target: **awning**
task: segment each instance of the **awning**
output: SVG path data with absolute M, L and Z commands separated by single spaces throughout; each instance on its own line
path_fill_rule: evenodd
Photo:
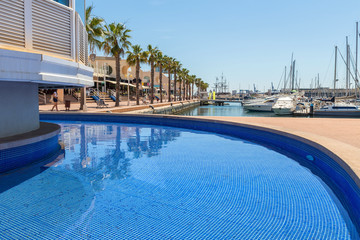
M 103 80 L 92 80 L 96 83 L 103 83 Z
M 129 85 L 129 87 L 135 87 L 136 89 L 136 86 L 135 85 L 122 82 L 120 82 L 120 85 L 126 86 Z M 112 84 L 116 85 L 116 81 L 106 80 L 108 82 Z

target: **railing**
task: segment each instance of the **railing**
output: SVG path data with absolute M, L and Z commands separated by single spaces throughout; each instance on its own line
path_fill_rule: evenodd
M 82 63 L 87 65 L 88 61 L 87 48 L 87 35 L 85 27 L 77 13 L 73 9 L 51 0 L 8 0 L 6 1 L 0 0 L 0 48 L 24 51 L 52 55 Z
M 116 91 L 114 90 L 110 90 L 110 96 L 112 96 L 116 97 Z
M 100 93 L 97 89 L 91 88 L 88 89 L 89 93 L 88 97 L 89 95 L 89 97 L 94 96 L 100 97 Z

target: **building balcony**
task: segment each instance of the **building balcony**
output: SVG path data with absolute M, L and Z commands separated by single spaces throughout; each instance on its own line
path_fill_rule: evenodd
M 0 82 L 22 82 L 38 84 L 38 88 L 67 88 L 76 87 L 93 86 L 93 69 L 88 66 L 87 34 L 86 29 L 80 16 L 75 10 L 75 1 L 85 1 L 83 0 L 72 0 L 68 6 L 52 0 L 9 0 L 0 2 Z
M 7 1 L 0 1 L 0 48 L 3 49 L 19 51 L 42 54 L 63 59 L 68 60 L 86 65 L 88 64 L 87 37 L 86 29 L 79 15 L 75 10 L 75 1 L 71 1 L 72 3 L 70 7 L 61 4 L 52 0 L 11 0 Z

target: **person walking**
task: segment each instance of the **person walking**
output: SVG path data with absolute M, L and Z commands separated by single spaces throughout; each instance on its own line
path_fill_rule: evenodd
M 55 90 L 52 95 L 54 105 L 53 106 L 51 110 L 52 111 L 53 111 L 55 107 L 57 112 L 58 110 L 58 97 L 57 90 Z

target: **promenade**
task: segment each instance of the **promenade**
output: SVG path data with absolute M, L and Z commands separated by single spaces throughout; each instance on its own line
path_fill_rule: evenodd
M 151 104 L 155 108 L 169 106 L 172 104 L 179 104 L 182 102 L 189 102 L 189 100 L 180 101 L 172 102 L 163 101 L 162 103 L 156 101 L 152 104 L 149 103 L 145 104 L 140 101 L 140 105 L 136 105 L 136 101 L 129 101 L 129 105 L 127 101 L 121 101 L 119 107 L 115 107 L 115 102 L 105 102 L 109 106 L 99 108 L 96 102 L 86 103 L 87 109 L 86 111 L 80 110 L 80 103 L 76 102 L 71 102 L 70 112 L 77 112 L 100 113 L 108 112 L 117 113 L 127 113 L 140 110 L 149 109 Z M 46 105 L 39 105 L 39 112 L 46 112 L 51 111 L 53 104 L 48 104 Z M 59 112 L 65 112 L 65 104 L 61 102 L 58 106 Z M 192 102 L 197 100 L 190 100 Z

